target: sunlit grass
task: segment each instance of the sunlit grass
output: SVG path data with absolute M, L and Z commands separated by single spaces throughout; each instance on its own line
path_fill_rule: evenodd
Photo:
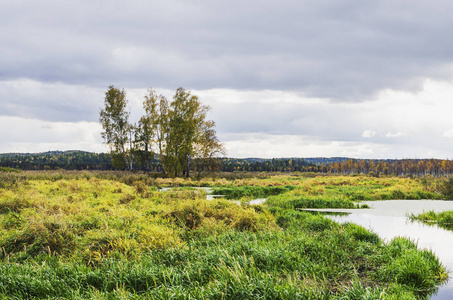
M 62 256 L 82 257 L 87 260 L 99 259 L 114 252 L 118 252 L 127 256 L 134 256 L 149 250 L 180 246 L 185 243 L 181 232 L 188 230 L 208 231 L 211 233 L 229 228 L 254 231 L 274 228 L 271 216 L 265 213 L 258 213 L 252 208 L 244 208 L 225 200 L 205 201 L 206 193 L 201 190 L 178 190 L 162 193 L 151 187 L 136 185 L 130 186 L 120 182 L 102 179 L 92 178 L 49 181 L 50 180 L 30 180 L 13 190 L 2 190 L 0 194 L 0 214 L 1 231 L 0 244 L 5 255 L 22 259 L 41 253 L 49 252 Z

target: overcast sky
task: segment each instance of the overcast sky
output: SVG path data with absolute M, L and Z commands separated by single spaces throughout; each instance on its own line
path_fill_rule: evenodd
M 133 118 L 141 115 L 141 101 L 149 87 L 171 98 L 176 88 L 181 86 L 199 96 L 200 100 L 211 107 L 209 117 L 216 122 L 218 137 L 225 144 L 229 157 L 295 157 L 344 156 L 360 158 L 453 158 L 453 17 L 453 1 L 392 0 L 388 1 L 337 0 L 222 1 L 202 0 L 130 1 L 46 0 L 38 1 L 0 0 L 0 145 L 0 152 L 39 152 L 51 150 L 82 150 L 98 152 L 108 151 L 100 136 L 99 111 L 104 102 L 104 95 L 109 85 L 126 89 Z

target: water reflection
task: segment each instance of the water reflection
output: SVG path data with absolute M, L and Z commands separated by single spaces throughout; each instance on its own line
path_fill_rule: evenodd
M 340 222 L 353 222 L 373 231 L 387 242 L 398 236 L 402 236 L 407 237 L 418 244 L 419 248 L 431 249 L 439 258 L 449 271 L 453 271 L 453 232 L 438 227 L 417 222 L 411 222 L 406 216 L 412 213 L 417 214 L 424 211 L 433 210 L 437 212 L 448 210 L 453 210 L 453 201 L 417 200 L 392 200 L 388 201 L 363 201 L 372 208 L 357 210 L 346 209 L 322 210 L 337 213 L 349 213 L 346 215 L 329 215 L 328 217 Z M 444 300 L 453 299 L 453 280 L 450 278 L 449 282 L 439 288 L 437 294 L 431 296 L 430 299 Z

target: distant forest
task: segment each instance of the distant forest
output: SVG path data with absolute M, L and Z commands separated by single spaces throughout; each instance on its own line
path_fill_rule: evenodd
M 342 157 L 329 158 L 320 157 L 316 158 L 275 158 L 271 159 L 249 158 L 242 159 L 234 158 L 220 158 L 218 171 L 226 172 L 308 172 L 330 174 L 339 174 L 348 175 L 353 174 L 382 175 L 413 176 L 422 176 L 429 175 L 436 176 L 453 175 L 453 161 L 434 159 L 389 159 L 385 160 L 365 159 L 357 159 Z M 60 169 L 71 170 L 115 170 L 110 155 L 106 153 L 95 153 L 80 151 L 51 151 L 42 153 L 14 153 L 0 154 L 0 167 L 28 170 L 56 170 Z M 160 162 L 156 157 L 151 163 L 147 171 L 154 172 L 161 172 L 162 168 Z

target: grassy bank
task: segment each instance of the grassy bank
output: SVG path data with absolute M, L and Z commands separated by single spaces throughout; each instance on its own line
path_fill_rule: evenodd
M 213 189 L 212 193 L 216 195 L 224 195 L 226 199 L 230 199 L 251 198 L 264 198 L 273 195 L 278 195 L 293 190 L 295 186 L 288 185 L 286 186 L 242 186 L 236 187 L 232 186 L 218 187 Z
M 378 178 L 362 176 L 323 176 L 314 178 L 303 178 L 291 177 L 281 178 L 280 193 L 269 194 L 266 204 L 270 206 L 276 206 L 285 209 L 322 208 L 352 208 L 367 207 L 355 204 L 363 200 L 371 201 L 376 200 L 407 199 L 445 199 L 446 196 L 439 187 L 438 179 L 423 179 L 401 178 L 392 177 Z M 275 181 L 271 186 L 264 186 L 268 188 L 274 188 Z M 272 180 L 273 179 L 263 180 L 263 184 Z M 240 185 L 236 190 L 243 189 Z M 291 185 L 291 189 L 285 188 Z
M 414 221 L 420 221 L 426 224 L 431 225 L 437 225 L 445 229 L 449 230 L 453 230 L 453 211 L 449 210 L 451 211 L 445 211 L 437 213 L 433 211 L 424 212 L 416 215 L 412 214 L 408 217 Z
M 386 245 L 374 234 L 355 224 L 339 224 L 322 216 L 296 210 L 294 204 L 288 205 L 296 195 L 318 197 L 332 195 L 351 202 L 347 195 L 339 193 L 337 187 L 345 187 L 345 182 L 355 181 L 361 178 L 307 178 L 284 176 L 261 178 L 212 178 L 200 180 L 158 179 L 141 174 L 127 174 L 75 172 L 39 173 L 3 174 L 0 178 L 0 299 L 284 299 L 410 299 L 423 298 L 434 290 L 436 285 L 448 277 L 444 268 L 430 251 L 417 249 L 413 242 L 398 237 Z M 156 190 L 163 186 L 207 186 L 247 190 L 280 192 L 265 206 L 238 205 L 226 200 L 207 201 L 205 191 L 197 189 L 173 189 L 163 193 Z M 363 178 L 366 190 L 371 184 Z
M 0 271 L 1 289 L 5 295 L 21 298 L 48 298 L 57 297 L 78 299 L 91 298 L 132 298 L 147 297 L 156 299 L 348 299 L 351 294 L 361 297 L 388 299 L 415 299 L 415 295 L 425 295 L 431 291 L 444 271 L 431 252 L 417 250 L 413 243 L 403 239 L 396 239 L 387 246 L 382 244 L 376 236 L 355 225 L 341 226 L 310 216 L 302 231 L 292 229 L 287 231 L 262 232 L 256 233 L 232 231 L 215 236 L 194 239 L 185 247 L 171 248 L 163 250 L 152 250 L 135 259 L 115 257 L 105 258 L 94 267 L 71 260 L 62 260 L 52 256 L 44 256 L 18 264 L 3 262 Z

